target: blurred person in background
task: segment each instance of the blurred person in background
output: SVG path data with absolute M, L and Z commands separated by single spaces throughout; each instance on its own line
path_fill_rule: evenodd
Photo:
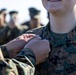
M 1 12 L 3 20 L 3 25 L 6 25 L 7 24 L 6 19 L 7 13 L 7 9 L 3 8 L 2 10 L 1 8 Z
M 39 20 L 41 20 L 40 15 L 40 10 L 39 10 L 35 8 L 32 7 L 30 8 L 29 9 L 30 20 L 21 24 L 22 25 L 27 25 L 28 29 L 26 30 L 28 30 L 41 27 L 42 26 L 44 25 L 40 23 L 42 22 Z M 24 34 L 26 31 L 25 29 Z
M 11 40 L 12 40 L 18 36 L 19 34 L 24 28 L 21 27 L 18 22 L 18 11 L 12 10 L 14 11 L 11 11 L 9 12 L 10 18 L 9 22 L 7 24 L 4 28 L 0 30 L 0 35 L 3 35 L 1 36 L 0 37 L 0 45 L 4 44 L 10 41 Z
M 5 27 L 7 23 L 6 20 L 7 11 L 4 7 L 2 10 L 1 8 L 0 15 L 0 29 L 4 28 Z
M 3 22 L 1 12 L 0 10 L 0 28 L 1 30 L 4 26 L 3 27 Z

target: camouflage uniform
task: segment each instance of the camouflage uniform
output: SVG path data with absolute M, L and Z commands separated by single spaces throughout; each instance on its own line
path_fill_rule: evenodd
M 46 60 L 46 61 L 38 65 L 35 65 L 35 75 L 76 75 L 76 57 L 75 59 L 76 55 L 76 28 L 75 28 L 70 32 L 67 34 L 58 34 L 50 32 L 51 30 L 49 28 L 50 24 L 47 24 L 49 25 L 43 27 L 31 30 L 26 33 L 31 33 L 35 34 L 40 35 L 40 36 L 42 39 L 46 39 L 49 40 L 50 45 L 51 49 L 51 53 L 50 51 L 49 56 Z M 27 71 L 23 68 L 24 72 L 23 70 L 23 73 Z M 17 59 L 18 63 L 20 63 L 19 60 L 18 61 Z M 9 64 L 12 66 L 14 64 Z M 30 75 L 31 73 L 30 74 L 26 74 L 26 75 Z M 24 54 L 23 56 L 25 56 Z M 17 63 L 13 63 L 15 64 Z M 33 67 L 32 68 L 33 70 Z
M 27 49 L 23 49 L 15 58 L 10 59 L 6 48 L 5 46 L 1 46 L 0 49 L 0 75 L 34 75 L 35 67 L 34 69 L 35 61 L 35 57 L 33 51 L 29 49 L 25 50 Z
M 42 39 L 46 39 L 49 40 L 50 46 L 52 50 L 49 54 L 49 56 L 46 60 L 46 61 L 38 65 L 36 65 L 36 70 L 35 75 L 76 75 L 76 28 L 72 30 L 72 31 L 67 34 L 59 34 L 53 33 L 50 29 L 50 23 L 48 23 L 48 25 L 41 28 L 29 31 L 27 32 L 30 33 L 34 33 L 40 35 L 40 36 Z

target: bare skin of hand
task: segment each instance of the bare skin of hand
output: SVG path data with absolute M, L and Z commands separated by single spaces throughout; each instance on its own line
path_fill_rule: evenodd
M 38 64 L 44 62 L 49 55 L 50 49 L 49 41 L 44 39 L 45 40 L 40 40 L 42 39 L 38 36 L 35 36 L 37 37 L 33 39 L 26 44 L 24 48 L 29 48 L 34 51 L 36 58 L 36 64 Z
M 34 34 L 24 34 L 11 41 L 6 44 L 5 45 L 8 51 L 11 58 L 16 56 L 24 47 L 27 42 L 32 39 L 37 35 Z

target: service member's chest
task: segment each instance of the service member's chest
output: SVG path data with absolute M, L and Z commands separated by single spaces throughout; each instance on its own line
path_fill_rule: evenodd
M 72 74 L 76 75 L 76 74 L 74 74 L 76 71 L 76 46 L 71 44 L 66 47 L 65 45 L 61 47 L 57 47 L 52 49 L 52 53 L 51 53 L 49 61 L 50 63 L 50 68 L 49 66 L 51 74 L 54 75 L 52 74 L 57 75 L 74 75 Z
M 53 48 L 52 46 L 52 50 L 49 57 L 46 61 L 46 62 L 43 63 L 37 66 L 36 69 L 38 73 L 38 74 L 35 75 L 76 75 L 76 43 L 72 44 L 74 43 L 68 42 L 66 43 L 62 44 L 64 43 L 58 44 L 55 46 L 55 44 Z

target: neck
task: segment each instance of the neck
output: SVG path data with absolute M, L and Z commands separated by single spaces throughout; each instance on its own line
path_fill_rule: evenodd
M 71 31 L 76 25 L 76 9 L 73 10 L 67 13 L 62 15 L 58 14 L 59 15 L 55 14 L 57 15 L 51 14 L 50 15 L 50 27 L 53 32 L 58 33 L 67 33 Z

